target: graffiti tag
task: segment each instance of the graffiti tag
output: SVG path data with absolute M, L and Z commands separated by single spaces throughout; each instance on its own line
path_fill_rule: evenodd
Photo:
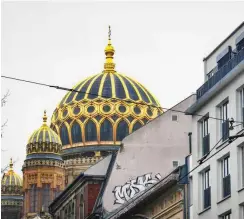
M 155 179 L 152 179 L 152 174 L 150 173 L 148 173 L 131 180 L 127 182 L 126 183 L 125 185 L 121 186 L 116 186 L 113 191 L 115 198 L 114 204 L 123 204 L 127 201 L 133 197 L 138 193 L 145 190 L 145 189 L 153 184 L 157 183 L 161 178 L 161 176 L 159 173 L 155 175 Z

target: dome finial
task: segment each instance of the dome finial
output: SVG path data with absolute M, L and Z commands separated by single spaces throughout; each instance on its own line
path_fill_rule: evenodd
M 9 167 L 10 169 L 8 170 L 13 170 L 13 165 L 12 156 L 10 159 Z
M 44 110 L 43 123 L 44 124 L 46 124 L 47 121 L 46 110 Z
M 102 72 L 107 73 L 114 73 L 115 71 L 115 63 L 113 63 L 113 56 L 115 51 L 111 43 L 111 28 L 109 24 L 108 39 L 108 44 L 105 49 L 106 60 L 104 64 L 104 71 Z

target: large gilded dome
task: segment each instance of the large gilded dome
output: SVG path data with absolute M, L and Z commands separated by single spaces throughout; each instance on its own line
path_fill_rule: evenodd
M 104 65 L 104 69 L 101 73 L 91 76 L 75 85 L 72 90 L 67 93 L 54 111 L 51 121 L 51 127 L 55 132 L 59 134 L 62 142 L 62 149 L 81 148 L 85 146 L 120 145 L 123 138 L 159 115 L 162 111 L 159 103 L 156 99 L 143 85 L 131 78 L 115 71 L 115 65 L 113 61 L 114 49 L 109 38 L 108 46 L 105 49 L 106 61 Z

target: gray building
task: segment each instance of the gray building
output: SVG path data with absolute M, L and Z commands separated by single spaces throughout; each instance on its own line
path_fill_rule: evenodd
M 244 50 L 244 23 L 242 23 L 204 59 L 204 83 L 197 91 L 197 100 L 186 112 L 192 115 L 193 129 L 192 142 L 191 168 L 197 167 L 190 175 L 190 183 L 191 195 L 190 206 L 191 218 L 198 219 L 210 218 L 229 219 L 244 219 L 244 140 L 243 136 L 244 130 Z

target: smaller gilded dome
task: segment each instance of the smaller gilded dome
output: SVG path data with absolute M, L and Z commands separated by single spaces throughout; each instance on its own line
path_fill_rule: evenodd
M 44 111 L 43 122 L 42 126 L 40 128 L 33 132 L 33 133 L 29 139 L 27 145 L 27 156 L 32 154 L 33 156 L 28 157 L 30 158 L 37 158 L 37 156 L 34 156 L 36 153 L 36 155 L 47 154 L 53 154 L 60 155 L 62 145 L 61 141 L 59 137 L 47 124 L 47 120 L 46 111 Z M 45 156 L 43 156 L 47 158 L 49 157 Z M 52 158 L 52 156 L 50 157 L 48 158 Z
M 10 160 L 9 168 L 8 172 L 4 173 L 1 182 L 1 187 L 2 195 L 11 195 L 22 194 L 21 191 L 21 190 L 23 183 L 22 179 L 19 175 L 15 173 L 13 169 L 13 165 L 12 158 Z

